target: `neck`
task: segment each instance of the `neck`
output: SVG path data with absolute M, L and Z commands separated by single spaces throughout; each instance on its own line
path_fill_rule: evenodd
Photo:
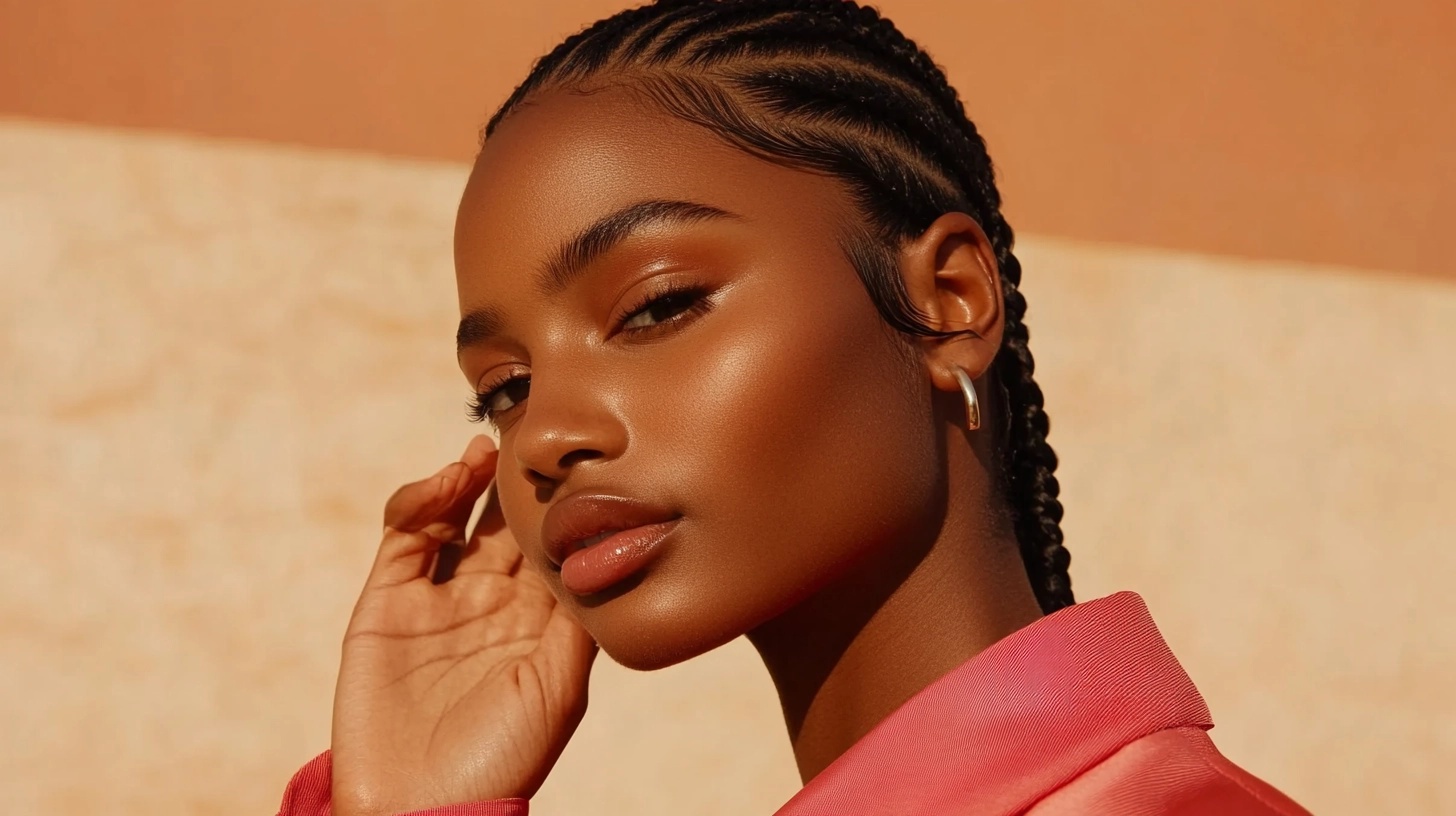
M 778 692 L 802 781 L 807 783 L 895 710 L 921 690 L 1000 639 L 1042 616 L 1029 584 L 1009 524 L 996 524 L 993 529 L 979 529 L 975 521 L 949 510 L 936 538 L 927 546 L 892 546 L 889 558 L 868 559 L 844 578 L 748 636 L 764 660 Z M 956 499 L 948 506 L 961 508 L 986 506 Z

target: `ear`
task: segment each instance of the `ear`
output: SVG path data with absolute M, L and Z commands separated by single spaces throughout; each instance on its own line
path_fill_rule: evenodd
M 934 386 L 939 390 L 960 391 L 953 369 L 960 367 L 974 380 L 988 371 L 1001 345 L 1004 320 L 1001 282 L 994 249 L 978 223 L 968 215 L 959 212 L 943 214 L 918 237 L 901 247 L 900 268 L 911 302 L 923 313 L 927 326 L 942 331 L 970 331 L 950 338 L 924 338 L 926 358 Z

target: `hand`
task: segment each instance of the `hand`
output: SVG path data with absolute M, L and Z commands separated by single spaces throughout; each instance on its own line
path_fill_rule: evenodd
M 332 751 L 334 813 L 343 816 L 401 813 L 449 804 L 532 795 L 538 789 L 578 725 L 587 705 L 587 680 L 597 645 L 556 600 L 538 574 L 526 562 L 505 524 L 493 490 L 474 532 L 464 535 L 471 511 L 494 477 L 499 454 L 487 436 L 477 436 L 461 458 L 432 477 L 402 487 L 387 501 L 383 541 L 346 633 L 334 707 Z

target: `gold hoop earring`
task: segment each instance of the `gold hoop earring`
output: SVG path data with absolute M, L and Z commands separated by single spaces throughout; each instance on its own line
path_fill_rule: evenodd
M 977 430 L 981 423 L 981 416 L 979 402 L 973 382 L 964 370 L 957 366 L 953 370 L 965 397 L 967 409 L 967 425 L 970 430 Z

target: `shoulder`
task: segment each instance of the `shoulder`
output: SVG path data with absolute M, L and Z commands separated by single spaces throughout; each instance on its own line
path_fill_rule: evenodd
M 1086 813 L 1114 813 L 1129 816 L 1309 816 L 1308 811 L 1267 783 L 1233 763 L 1219 752 L 1204 729 L 1197 727 L 1184 727 L 1162 730 L 1133 741 L 1067 783 L 1029 809 L 1028 816 L 1068 816 Z

